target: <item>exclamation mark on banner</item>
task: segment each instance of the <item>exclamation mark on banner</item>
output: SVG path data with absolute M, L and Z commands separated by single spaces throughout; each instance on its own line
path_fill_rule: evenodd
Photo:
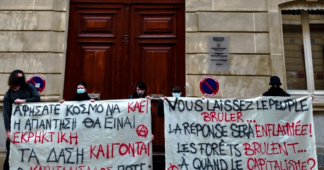
M 312 124 L 309 124 L 310 129 L 309 127 L 310 137 L 312 137 Z

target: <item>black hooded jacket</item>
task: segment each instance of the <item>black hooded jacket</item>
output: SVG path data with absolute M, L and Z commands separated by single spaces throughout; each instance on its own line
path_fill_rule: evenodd
M 269 90 L 264 93 L 263 92 L 263 96 L 290 96 L 289 94 L 284 91 L 284 90 L 279 87 L 271 87 Z
M 87 93 L 82 93 L 80 94 L 76 93 L 75 95 L 71 100 L 71 101 L 75 101 L 90 100 L 91 99 L 88 95 Z

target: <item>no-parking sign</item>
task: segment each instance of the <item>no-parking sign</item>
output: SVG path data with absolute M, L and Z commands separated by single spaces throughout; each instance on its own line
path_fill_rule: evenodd
M 27 80 L 27 83 L 30 83 L 35 87 L 39 94 L 43 92 L 46 86 L 46 81 L 44 77 L 45 76 L 43 76 L 39 74 L 33 74 L 35 75 L 31 75 Z
M 219 83 L 217 79 L 215 77 L 211 76 L 204 76 L 200 81 L 199 87 L 202 94 L 207 97 L 212 97 L 216 95 L 219 89 Z

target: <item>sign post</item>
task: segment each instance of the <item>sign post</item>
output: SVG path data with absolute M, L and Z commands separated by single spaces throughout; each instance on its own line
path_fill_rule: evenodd
M 35 75 L 31 75 L 27 80 L 27 83 L 30 83 L 35 87 L 39 94 L 43 92 L 45 89 L 46 85 L 46 81 L 44 77 L 45 76 L 43 76 L 39 74 L 33 74 Z
M 219 83 L 217 79 L 215 77 L 211 76 L 205 76 L 200 80 L 199 87 L 201 92 L 204 96 L 208 97 L 212 97 L 216 95 L 219 89 Z

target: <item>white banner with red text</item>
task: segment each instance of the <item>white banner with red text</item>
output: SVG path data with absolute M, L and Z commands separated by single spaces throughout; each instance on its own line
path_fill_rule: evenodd
M 275 170 L 285 170 L 290 169 L 299 170 L 304 169 L 306 170 L 317 169 L 317 162 L 311 98 L 309 97 L 296 98 L 280 97 L 263 97 L 247 99 L 216 99 L 208 98 L 204 99 L 190 98 L 168 98 L 164 101 L 165 123 L 165 135 L 166 169 L 171 170 Z
M 153 168 L 152 162 L 151 127 L 151 104 L 149 100 L 139 99 L 133 100 L 118 100 L 96 101 L 92 103 L 88 101 L 76 102 L 64 102 L 63 104 L 53 103 L 36 103 L 17 105 L 13 105 L 11 125 L 11 133 L 10 170 L 144 170 Z

